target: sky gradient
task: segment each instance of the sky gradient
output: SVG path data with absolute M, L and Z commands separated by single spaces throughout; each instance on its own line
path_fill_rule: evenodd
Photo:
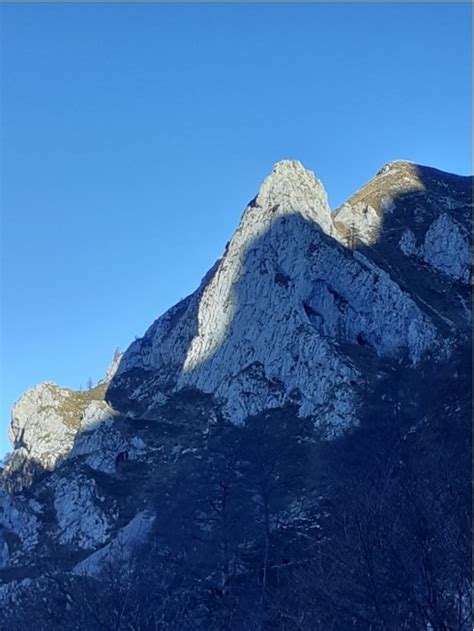
M 12 403 L 28 388 L 46 379 L 74 389 L 102 377 L 116 347 L 124 349 L 167 308 L 195 289 L 236 228 L 243 209 L 278 159 L 299 159 L 323 181 L 334 209 L 368 180 L 385 162 L 401 158 L 466 175 L 472 174 L 471 6 L 467 4 L 304 4 L 2 4 L 2 150 L 1 248 L 2 278 L 0 455 L 10 448 L 6 436 Z

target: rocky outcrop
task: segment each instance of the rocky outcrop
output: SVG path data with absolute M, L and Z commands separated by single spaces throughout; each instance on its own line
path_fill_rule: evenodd
M 405 205 L 415 202 L 434 206 L 440 195 L 431 185 L 432 171 L 404 162 L 392 162 L 332 216 L 322 183 L 296 161 L 278 163 L 244 213 L 240 224 L 222 257 L 204 279 L 198 290 L 163 316 L 125 354 L 109 390 L 110 400 L 123 408 L 117 394 L 125 392 L 124 411 L 153 416 L 169 392 L 192 386 L 215 395 L 232 421 L 238 422 L 262 410 L 297 400 L 302 415 L 313 415 L 337 429 L 351 424 L 355 413 L 351 384 L 358 380 L 356 367 L 338 349 L 341 342 L 371 346 L 381 357 L 408 356 L 414 364 L 428 351 L 435 357 L 446 352 L 430 309 L 408 290 L 409 278 L 398 278 L 393 267 L 399 263 L 400 255 L 412 251 L 415 234 L 407 232 L 413 224 L 419 234 L 421 223 L 417 214 L 408 221 Z M 433 213 L 424 212 L 422 221 L 427 243 L 432 241 Z M 401 221 L 406 233 L 401 247 L 391 249 L 392 234 L 399 231 Z M 424 259 L 440 269 L 444 254 L 424 254 Z M 465 250 L 461 250 L 451 269 L 465 268 Z M 385 259 L 376 253 L 389 247 L 390 253 Z M 452 236 L 450 249 L 460 242 Z
M 469 282 L 471 274 L 471 250 L 468 233 L 465 229 L 447 214 L 443 213 L 431 224 L 425 235 L 422 243 L 418 243 L 414 233 L 408 227 L 403 233 L 399 243 L 400 250 L 407 256 L 413 257 L 428 264 L 434 269 L 451 278 L 465 283 Z
M 72 411 L 74 405 L 72 401 L 74 394 L 70 389 L 61 388 L 52 382 L 45 382 L 28 391 L 15 403 L 12 413 L 12 420 L 9 431 L 9 437 L 15 449 L 22 448 L 26 450 L 30 459 L 41 462 L 44 468 L 52 469 L 60 457 L 68 452 L 72 445 L 79 420 Z
M 21 497 L 16 497 L 0 488 L 0 527 L 1 537 L 4 543 L 3 549 L 5 554 L 10 558 L 14 560 L 15 556 L 11 554 L 7 544 L 5 551 L 6 536 L 7 532 L 13 535 L 18 541 L 22 550 L 27 553 L 33 549 L 38 543 L 40 523 L 41 506 L 33 500 L 29 501 Z
M 63 544 L 72 543 L 82 549 L 89 549 L 106 542 L 109 525 L 105 514 L 98 505 L 103 498 L 97 492 L 95 482 L 90 478 L 80 475 L 70 479 L 53 477 L 51 483 L 54 488 L 54 507 L 56 512 L 58 527 L 58 541 Z
M 52 382 L 45 382 L 27 391 L 15 404 L 12 411 L 12 419 L 9 430 L 9 437 L 15 451 L 6 465 L 6 472 L 12 477 L 14 473 L 18 479 L 18 488 L 28 484 L 37 470 L 52 470 L 60 460 L 69 454 L 78 436 L 95 428 L 107 419 L 113 417 L 114 412 L 104 400 L 106 390 L 117 369 L 122 355 L 116 350 L 113 361 L 107 371 L 106 377 L 90 390 L 78 391 L 61 387 Z
M 453 279 L 468 283 L 471 266 L 472 190 L 472 178 L 457 176 L 404 161 L 393 161 L 379 171 L 375 178 L 363 187 L 336 211 L 334 218 L 336 238 L 353 249 L 371 245 L 376 250 L 378 246 L 386 248 L 393 241 L 398 242 L 399 250 L 404 254 L 430 266 L 433 270 L 438 271 Z
M 170 393 L 193 387 L 215 396 L 230 419 L 237 423 L 262 410 L 296 402 L 302 415 L 312 415 L 336 433 L 356 419 L 353 386 L 359 379 L 357 367 L 340 348 L 341 343 L 370 346 L 379 356 L 407 356 L 416 364 L 426 352 L 436 356 L 447 352 L 440 339 L 448 337 L 439 310 L 431 307 L 433 288 L 440 296 L 442 292 L 432 277 L 424 275 L 422 283 L 412 292 L 413 279 L 427 266 L 454 281 L 468 282 L 470 266 L 470 213 L 469 180 L 402 161 L 391 162 L 333 214 L 322 183 L 297 161 L 278 162 L 258 193 L 245 210 L 240 223 L 225 252 L 203 279 L 199 289 L 160 317 L 123 355 L 117 352 L 105 379 L 92 391 L 78 393 L 47 382 L 27 392 L 14 407 L 10 435 L 18 457 L 50 470 L 64 455 L 85 456 L 91 468 L 111 472 L 113 454 L 126 446 L 113 421 L 115 413 L 153 418 Z M 465 299 L 456 293 L 460 315 L 453 319 L 449 334 L 466 315 Z M 403 257 L 416 267 L 403 267 Z M 105 389 L 110 406 L 104 402 Z
M 139 544 L 145 542 L 151 530 L 155 517 L 152 513 L 145 511 L 138 513 L 126 526 L 119 530 L 115 538 L 106 545 L 90 555 L 76 565 L 73 569 L 73 574 L 95 576 L 108 564 L 115 562 L 130 562 L 134 551 Z
M 142 453 L 145 448 L 144 442 L 137 437 L 126 438 L 116 424 L 114 411 L 104 402 L 92 402 L 86 409 L 81 424 L 80 430 L 77 434 L 73 448 L 69 453 L 69 459 L 77 459 L 95 471 L 100 471 L 111 474 L 116 470 L 115 461 L 117 454 L 123 451 L 127 451 L 131 457 Z
M 453 375 L 464 379 L 467 372 L 466 343 L 470 341 L 468 284 L 470 264 L 469 237 L 472 204 L 470 180 L 400 161 L 390 163 L 333 214 L 321 182 L 295 160 L 278 163 L 245 210 L 234 236 L 195 292 L 167 311 L 122 354 L 117 352 L 105 378 L 89 391 L 78 392 L 47 382 L 27 391 L 14 406 L 10 434 L 14 451 L 0 475 L 0 569 L 7 585 L 0 585 L 0 600 L 12 602 L 30 589 L 29 576 L 40 585 L 45 562 L 74 581 L 95 581 L 103 568 L 116 564 L 132 568 L 136 548 L 153 536 L 157 558 L 182 559 L 184 572 L 203 564 L 211 549 L 216 556 L 198 583 L 205 591 L 216 582 L 222 592 L 231 571 L 254 576 L 262 561 L 255 554 L 263 535 L 288 536 L 289 550 L 301 551 L 301 543 L 325 522 L 324 494 L 332 495 L 318 469 L 320 457 L 331 458 L 332 445 L 347 444 L 350 467 L 359 468 L 360 454 L 350 440 L 360 429 L 362 441 L 367 441 L 368 427 L 378 435 L 373 461 L 389 464 L 390 444 L 403 442 L 422 428 L 426 434 L 414 459 L 425 458 L 425 446 L 435 442 L 428 426 L 439 419 L 440 409 L 458 422 L 467 407 L 467 397 L 446 387 Z M 394 466 L 402 480 L 405 466 L 398 453 Z M 236 537 L 232 561 L 226 542 L 228 535 Z M 271 476 L 271 493 L 266 493 L 262 472 Z M 274 502 L 272 515 L 261 513 L 265 502 Z M 284 567 L 287 550 L 275 567 Z M 234 501 L 235 516 L 225 512 Z M 438 393 L 430 392 L 436 376 Z M 383 469 L 383 488 L 389 477 Z
M 448 215 L 443 213 L 433 222 L 426 233 L 423 246 L 420 250 L 420 255 L 424 261 L 448 276 L 467 283 L 470 277 L 471 261 L 471 251 L 469 240 L 469 236 L 461 226 Z

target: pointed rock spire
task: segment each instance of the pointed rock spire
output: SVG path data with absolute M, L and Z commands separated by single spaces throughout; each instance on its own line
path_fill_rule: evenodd
M 318 224 L 328 234 L 332 234 L 332 220 L 326 192 L 320 180 L 310 171 L 305 169 L 301 162 L 293 160 L 283 160 L 275 164 L 271 173 L 264 181 L 251 207 L 257 207 L 272 212 L 274 216 L 279 216 L 299 213 L 307 220 Z

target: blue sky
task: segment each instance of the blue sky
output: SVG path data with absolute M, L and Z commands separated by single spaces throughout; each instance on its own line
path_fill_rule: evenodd
M 75 388 L 102 377 L 116 347 L 123 349 L 163 311 L 194 289 L 235 230 L 244 207 L 277 160 L 286 158 L 299 159 L 322 179 L 334 209 L 388 161 L 402 158 L 463 174 L 471 174 L 471 7 L 467 4 L 90 4 L 2 4 L 2 280 L 0 454 L 9 448 L 6 435 L 12 403 L 28 388 L 46 379 Z

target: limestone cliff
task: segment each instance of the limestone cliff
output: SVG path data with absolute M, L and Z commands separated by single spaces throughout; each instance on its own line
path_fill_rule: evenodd
M 33 462 L 48 470 L 69 453 L 91 455 L 97 439 L 102 453 L 112 454 L 125 445 L 113 428 L 113 415 L 153 418 L 170 395 L 190 387 L 212 394 L 223 406 L 224 413 L 233 423 L 242 423 L 249 415 L 295 402 L 302 416 L 311 416 L 333 436 L 357 421 L 357 391 L 364 379 L 353 350 L 363 345 L 381 357 L 407 357 L 415 364 L 428 357 L 437 362 L 448 356 L 459 337 L 469 335 L 470 307 L 466 284 L 470 277 L 471 179 L 400 161 L 389 163 L 334 213 L 330 210 L 323 184 L 298 161 L 279 161 L 247 208 L 223 255 L 205 276 L 198 290 L 157 319 L 144 335 L 131 344 L 123 355 L 117 355 L 104 380 L 88 392 L 77 392 L 46 382 L 26 392 L 14 406 L 9 434 L 15 451 L 12 463 Z
M 391 162 L 336 211 L 332 212 L 322 183 L 296 160 L 277 163 L 254 199 L 246 207 L 238 227 L 218 261 L 205 276 L 196 291 L 161 316 L 121 355 L 117 355 L 104 380 L 87 392 L 78 392 L 47 382 L 26 392 L 13 407 L 10 435 L 14 450 L 0 478 L 0 564 L 5 570 L 4 598 L 11 597 L 11 577 L 30 578 L 38 560 L 57 548 L 68 552 L 64 568 L 73 574 L 82 569 L 91 575 L 120 548 L 129 551 L 151 531 L 157 517 L 156 492 L 164 515 L 169 508 L 171 490 L 196 466 L 200 485 L 209 484 L 201 469 L 211 460 L 209 442 L 214 433 L 247 431 L 255 418 L 291 419 L 295 429 L 300 421 L 306 432 L 318 432 L 310 439 L 295 438 L 297 446 L 341 438 L 365 421 L 369 413 L 400 424 L 400 388 L 407 401 L 405 438 L 427 426 L 426 384 L 430 374 L 459 377 L 466 365 L 463 358 L 470 343 L 470 240 L 473 180 L 401 161 Z M 318 501 L 302 487 L 282 501 L 275 523 L 299 522 L 307 524 Z M 432 407 L 451 415 L 464 414 L 464 407 L 448 402 L 449 392 L 438 393 Z M 131 462 L 121 470 L 114 461 L 119 452 L 127 452 Z

